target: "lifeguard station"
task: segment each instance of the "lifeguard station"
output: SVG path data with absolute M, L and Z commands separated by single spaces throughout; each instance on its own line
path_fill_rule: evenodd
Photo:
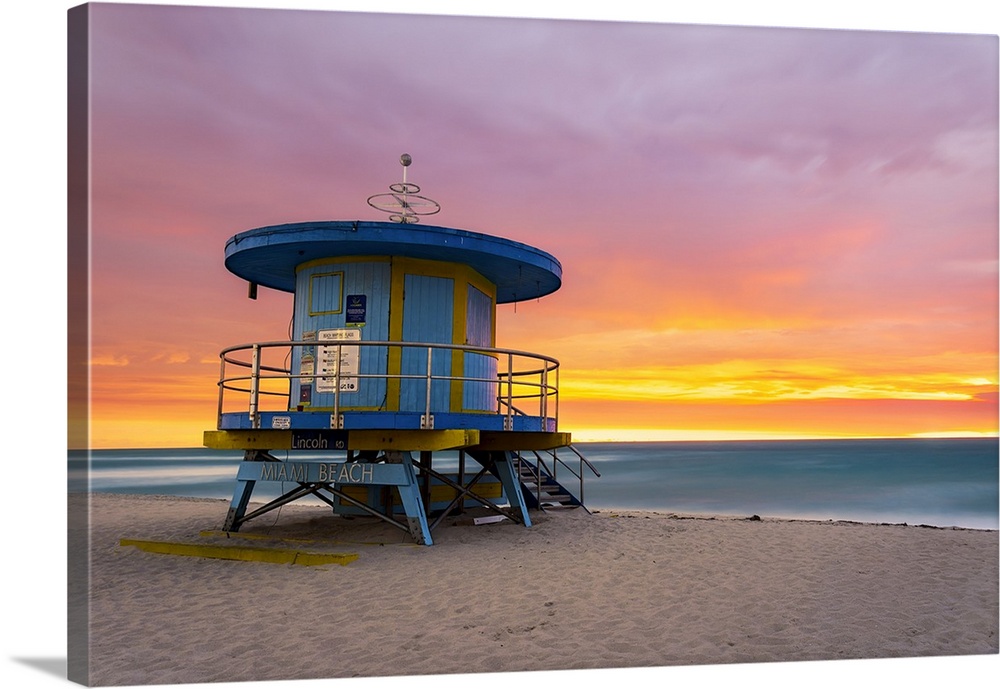
M 550 356 L 495 347 L 496 305 L 540 298 L 561 286 L 561 266 L 553 256 L 529 245 L 474 232 L 418 224 L 419 216 L 437 213 L 441 208 L 405 178 L 411 157 L 402 155 L 403 181 L 368 199 L 370 206 L 390 213 L 390 222 L 350 221 L 307 222 L 257 228 L 230 237 L 225 248 L 225 267 L 249 283 L 249 296 L 254 299 L 260 286 L 294 294 L 291 340 L 240 344 L 221 352 L 217 429 L 203 434 L 206 447 L 244 451 L 224 529 L 235 532 L 245 522 L 302 497 L 315 496 L 338 513 L 373 515 L 409 532 L 418 543 L 432 545 L 432 531 L 446 516 L 474 505 L 530 528 L 529 507 L 582 506 L 584 471 L 598 472 L 571 444 L 571 435 L 558 429 L 559 363 Z M 258 482 L 277 482 L 290 487 L 277 498 L 249 512 L 251 494 Z M 457 453 L 457 465 L 446 471 L 435 469 L 435 453 Z M 572 481 L 575 492 L 559 483 Z

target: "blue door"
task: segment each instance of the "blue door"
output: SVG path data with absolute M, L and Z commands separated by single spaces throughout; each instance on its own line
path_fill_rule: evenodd
M 404 294 L 402 336 L 404 342 L 453 343 L 454 293 L 454 279 L 407 274 L 404 277 Z M 402 379 L 400 386 L 400 412 L 424 412 L 426 405 L 427 348 L 404 347 L 401 358 L 401 375 L 420 375 L 421 379 Z M 450 412 L 450 380 L 433 380 L 431 387 L 431 412 Z M 451 376 L 452 350 L 446 349 L 432 350 L 431 376 Z

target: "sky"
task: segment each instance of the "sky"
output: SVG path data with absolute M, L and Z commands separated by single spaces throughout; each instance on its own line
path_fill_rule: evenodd
M 237 232 L 272 224 L 312 220 L 386 220 L 364 201 L 400 178 L 399 154 L 412 154 L 408 177 L 443 208 L 426 223 L 487 233 L 531 244 L 559 258 L 564 286 L 550 297 L 498 308 L 497 345 L 551 355 L 560 361 L 560 426 L 577 441 L 606 440 L 976 435 L 997 433 L 998 331 L 998 45 L 996 35 L 758 27 L 677 23 L 96 4 L 91 23 L 91 443 L 92 447 L 197 446 L 215 422 L 219 350 L 237 343 L 287 339 L 292 295 L 261 289 L 256 302 L 223 264 L 224 242 Z

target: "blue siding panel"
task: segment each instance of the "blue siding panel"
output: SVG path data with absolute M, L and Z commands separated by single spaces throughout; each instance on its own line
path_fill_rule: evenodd
M 404 278 L 404 293 L 402 339 L 407 342 L 453 343 L 454 292 L 455 284 L 451 278 L 406 274 Z M 424 411 L 426 407 L 426 380 L 402 379 L 400 386 L 400 411 Z M 426 376 L 427 367 L 427 349 L 406 347 L 403 351 L 401 359 L 401 374 Z M 431 411 L 448 411 L 450 407 L 450 382 L 445 380 L 431 382 Z M 432 357 L 431 375 L 451 376 L 451 350 L 434 350 Z
M 467 312 L 465 342 L 470 345 L 489 347 L 493 344 L 492 319 L 494 307 L 492 297 L 470 284 L 467 287 Z M 463 409 L 469 410 L 496 411 L 496 382 L 464 382 L 463 387 Z M 497 361 L 493 356 L 468 353 L 464 354 L 464 377 L 485 378 L 496 381 Z
M 493 305 L 491 297 L 469 283 L 467 294 L 467 315 L 465 340 L 467 344 L 487 347 L 492 346 L 493 339 L 492 334 L 492 323 Z
M 467 381 L 463 383 L 463 409 L 478 411 L 497 411 L 497 361 L 495 357 L 488 355 L 465 353 L 464 358 L 464 377 L 469 378 L 486 379 L 492 382 Z

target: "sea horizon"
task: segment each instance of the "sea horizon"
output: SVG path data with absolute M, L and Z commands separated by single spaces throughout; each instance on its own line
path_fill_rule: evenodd
M 998 513 L 998 437 L 964 437 L 960 438 L 864 438 L 696 441 L 574 442 L 574 446 L 602 474 L 598 478 L 584 466 L 584 502 L 590 510 L 652 510 L 688 515 L 851 521 L 985 529 L 1000 528 Z M 153 494 L 230 499 L 236 484 L 236 471 L 244 452 L 194 448 L 123 448 L 70 450 L 70 491 Z M 576 495 L 580 482 L 568 469 L 580 470 L 578 457 L 564 450 L 556 477 Z M 457 451 L 434 453 L 435 469 L 447 471 L 457 466 Z M 284 451 L 274 453 L 280 459 L 321 460 L 331 455 Z M 280 494 L 278 485 L 261 484 L 254 499 L 269 499 Z

